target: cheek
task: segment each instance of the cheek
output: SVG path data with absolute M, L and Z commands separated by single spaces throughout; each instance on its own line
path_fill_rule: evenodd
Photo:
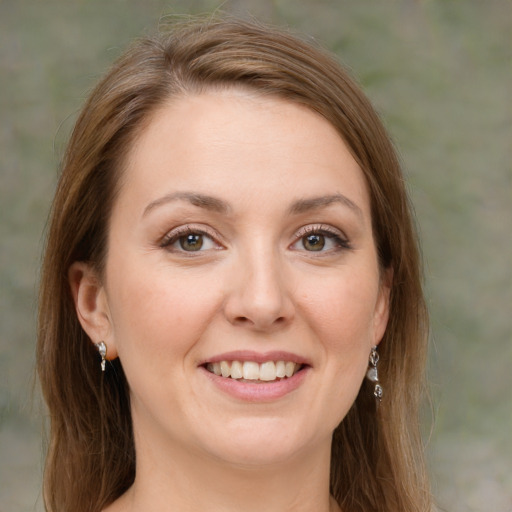
M 158 363 L 163 360 L 168 360 L 169 364 L 176 364 L 178 355 L 182 355 L 191 349 L 200 337 L 217 309 L 218 297 L 213 287 L 205 286 L 201 279 L 184 279 L 183 275 L 177 276 L 169 269 L 150 269 L 145 271 L 143 266 L 139 264 L 137 272 L 129 272 L 127 268 L 119 267 L 111 273 L 111 288 L 116 291 L 109 300 L 112 321 L 114 340 L 123 365 L 130 364 L 130 360 L 137 358 L 139 366 L 144 361 L 155 369 L 163 367 Z
M 358 382 L 366 369 L 369 354 L 374 338 L 374 319 L 375 307 L 378 290 L 378 276 L 372 272 L 358 272 L 349 269 L 330 279 L 322 286 L 310 287 L 302 306 L 305 316 L 323 349 L 326 364 L 337 377 L 345 380 Z
M 349 344 L 352 339 L 359 339 L 367 333 L 373 330 L 373 326 L 375 306 L 378 290 L 374 280 L 366 279 L 358 279 L 356 275 L 338 279 L 331 279 L 326 287 L 319 288 L 313 293 L 309 292 L 307 299 L 307 308 L 313 310 L 318 328 L 325 332 L 329 339 L 334 338 Z
M 371 271 L 359 271 L 354 267 L 347 267 L 332 275 L 329 279 L 317 280 L 317 285 L 303 289 L 301 306 L 303 319 L 307 320 L 309 331 L 314 333 L 314 337 L 321 353 L 317 362 L 319 370 L 318 375 L 319 388 L 315 396 L 315 402 L 311 409 L 313 415 L 320 419 L 321 426 L 320 431 L 330 435 L 347 414 L 357 397 L 368 365 L 368 359 L 373 337 L 374 308 L 378 289 L 378 277 Z

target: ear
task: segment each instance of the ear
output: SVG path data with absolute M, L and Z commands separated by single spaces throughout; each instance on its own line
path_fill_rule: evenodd
M 383 337 L 386 329 L 389 317 L 390 299 L 390 295 L 393 282 L 393 270 L 391 267 L 383 270 L 380 281 L 380 288 L 374 312 L 374 345 L 378 345 Z
M 75 262 L 70 267 L 68 271 L 68 277 L 75 306 L 78 319 L 82 327 L 94 344 L 104 340 L 107 347 L 107 359 L 111 360 L 117 357 L 117 351 L 114 340 L 110 311 L 109 310 L 106 292 L 96 272 L 89 264 L 82 262 Z

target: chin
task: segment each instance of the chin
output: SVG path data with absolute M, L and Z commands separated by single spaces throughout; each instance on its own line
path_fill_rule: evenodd
M 246 466 L 259 466 L 285 463 L 293 458 L 322 438 L 318 435 L 308 435 L 308 429 L 304 427 L 300 428 L 289 419 L 264 418 L 240 419 L 228 426 L 224 425 L 222 432 L 214 437 L 210 437 L 210 441 L 215 439 L 215 443 L 210 445 L 210 453 L 217 458 L 221 459 L 230 464 Z M 326 432 L 324 436 L 330 439 L 330 434 Z

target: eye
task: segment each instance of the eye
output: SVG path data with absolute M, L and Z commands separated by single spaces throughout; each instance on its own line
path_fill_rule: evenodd
M 197 229 L 191 226 L 184 226 L 175 229 L 165 236 L 161 244 L 162 247 L 173 252 L 199 252 L 209 250 L 222 248 L 222 246 L 215 241 L 211 235 L 201 229 Z
M 205 235 L 197 233 L 193 233 L 195 234 L 190 234 L 179 237 L 178 241 L 179 245 L 183 250 L 188 251 L 200 251 L 204 244 Z
M 304 250 L 310 252 L 334 252 L 336 251 L 350 248 L 350 244 L 344 235 L 338 230 L 332 227 L 323 225 L 319 226 L 308 226 L 298 231 L 296 237 L 299 239 L 290 247 L 294 250 Z
M 302 237 L 302 244 L 305 249 L 309 251 L 320 251 L 324 248 L 326 243 L 326 239 L 325 235 L 321 234 L 311 234 L 306 236 Z

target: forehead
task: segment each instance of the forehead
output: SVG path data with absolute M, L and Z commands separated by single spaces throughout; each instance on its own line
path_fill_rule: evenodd
M 231 195 L 231 199 L 257 197 L 262 205 L 268 198 L 281 201 L 331 193 L 351 194 L 363 210 L 368 209 L 367 188 L 363 174 L 340 135 L 330 123 L 310 109 L 286 100 L 235 89 L 182 96 L 171 100 L 156 111 L 135 142 L 127 158 L 121 193 L 134 196 L 129 200 L 142 199 L 147 202 L 155 199 L 154 194 L 184 190 Z

